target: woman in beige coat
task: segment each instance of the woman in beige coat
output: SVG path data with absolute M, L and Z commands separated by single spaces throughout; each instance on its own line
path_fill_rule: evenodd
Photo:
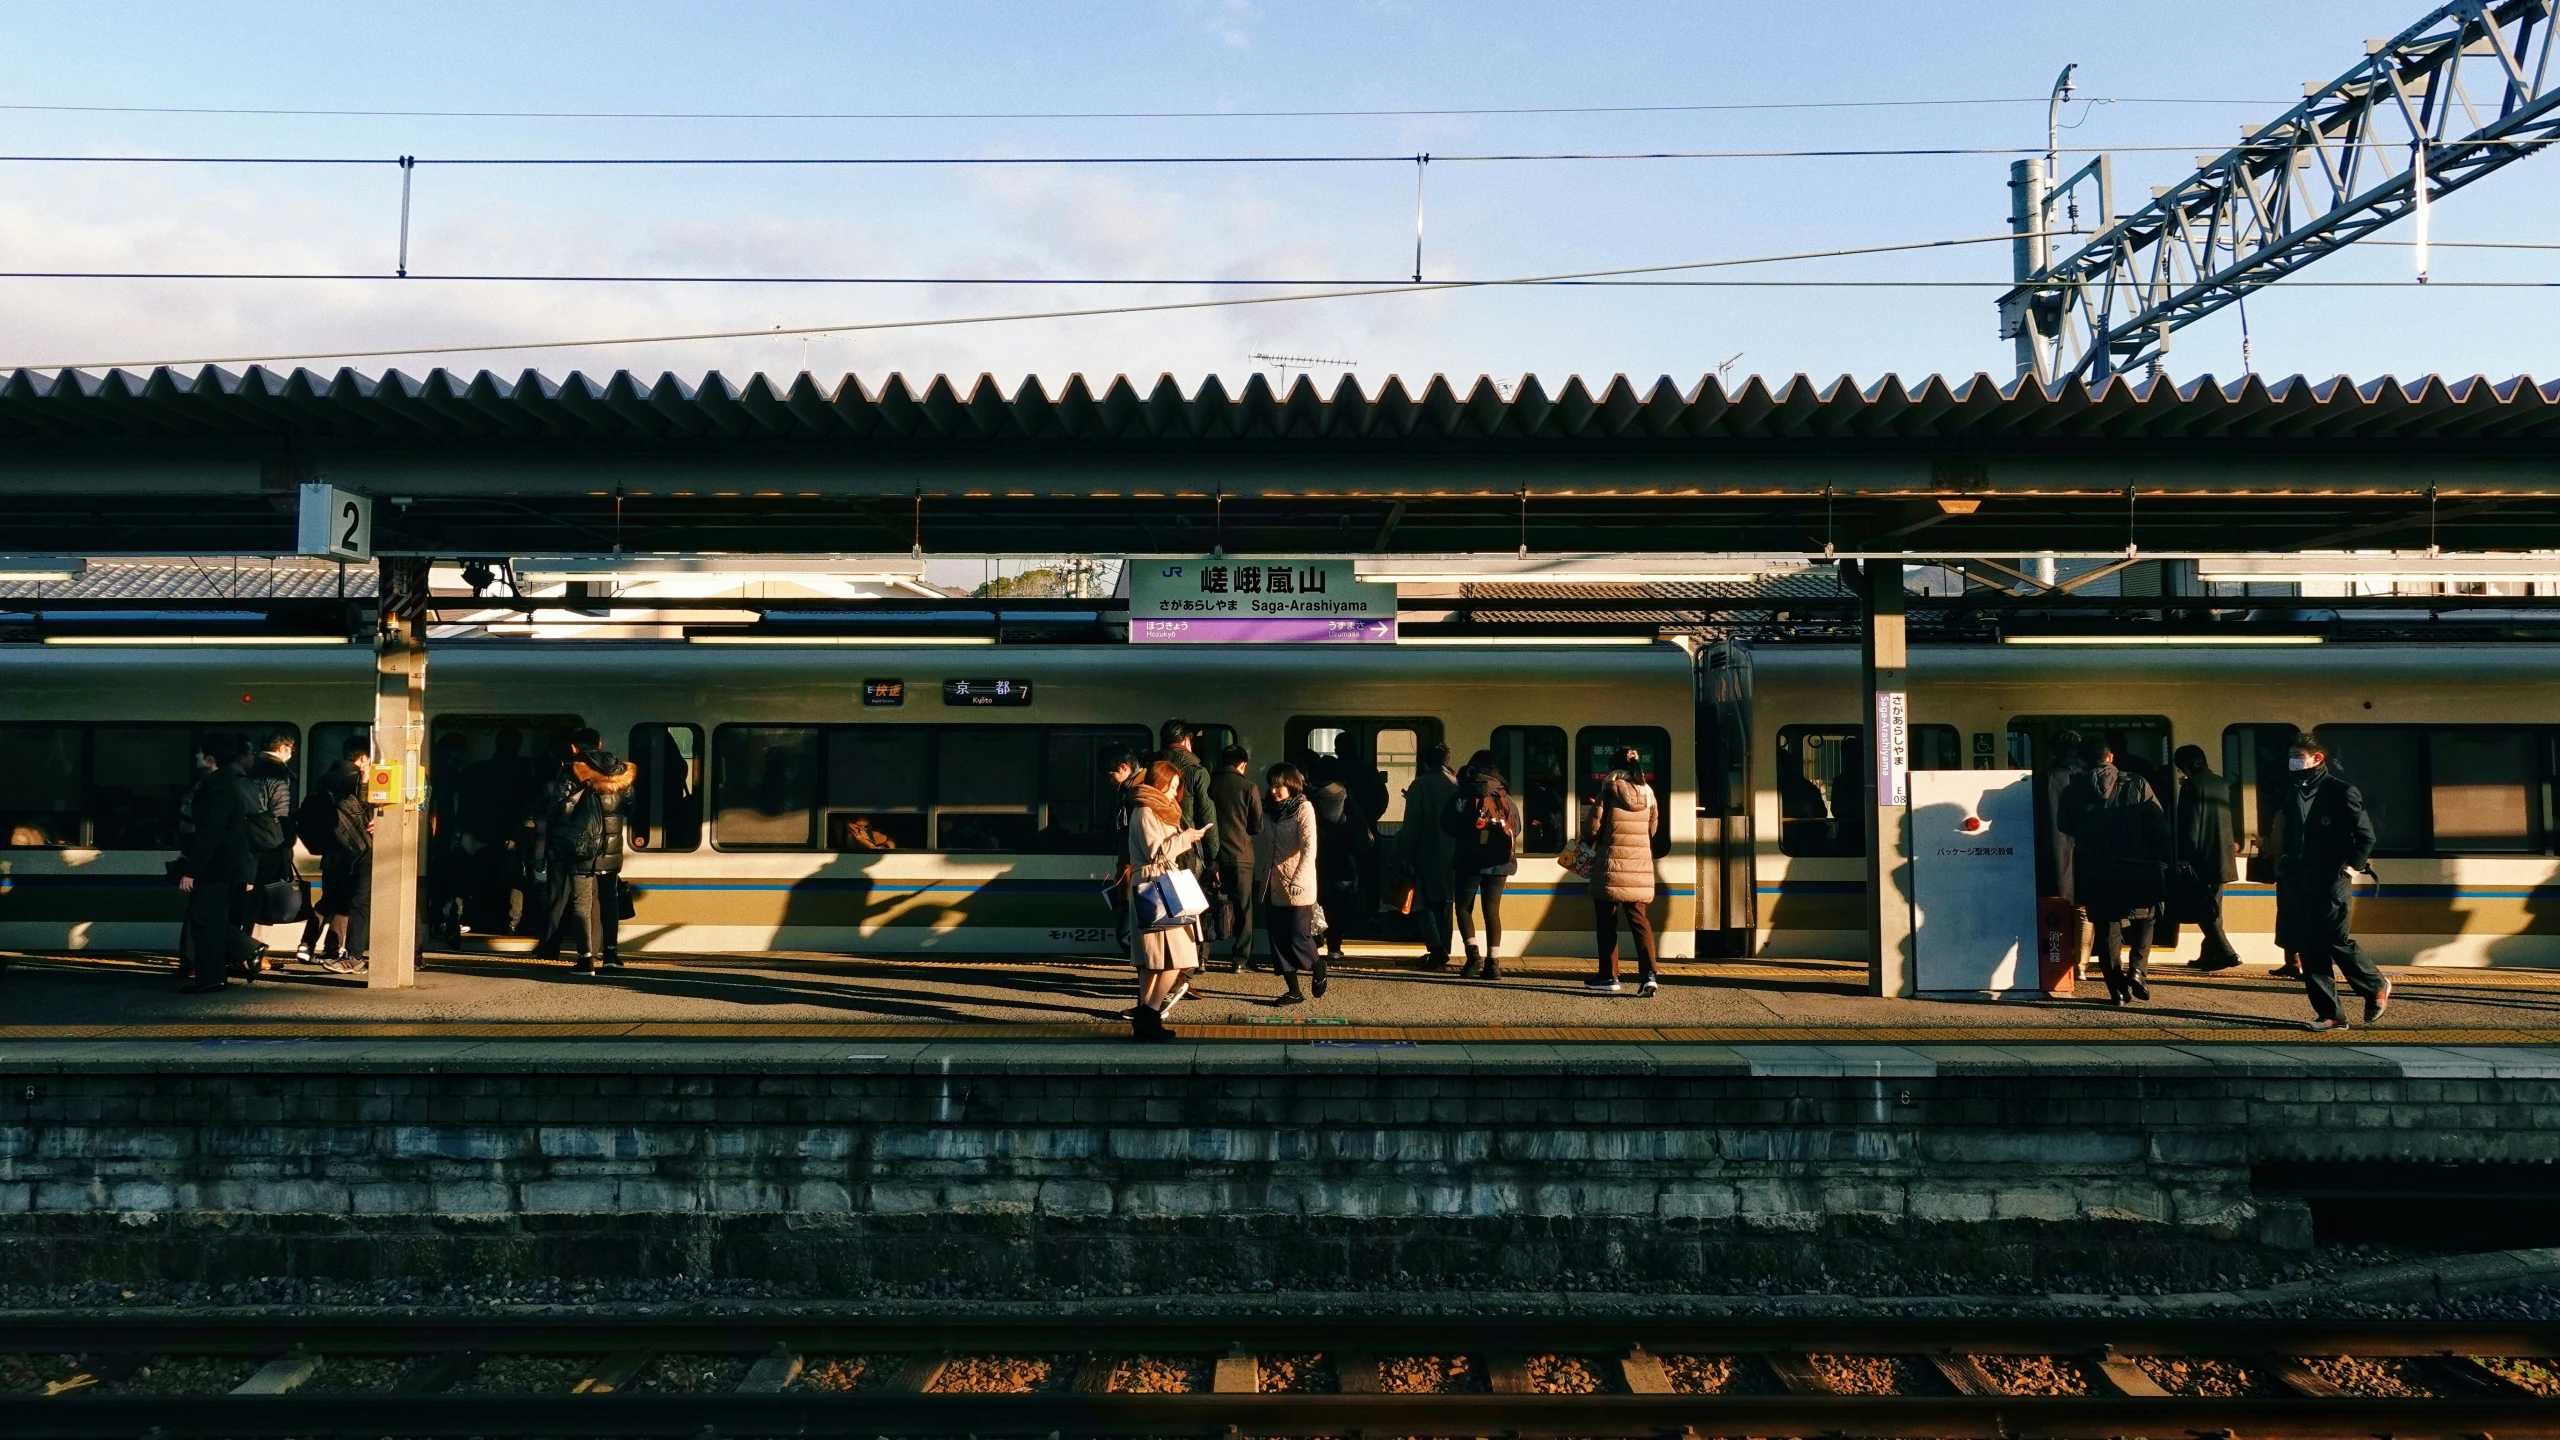
M 1657 993 L 1656 946 L 1647 907 L 1656 895 L 1653 838 L 1661 820 L 1652 788 L 1645 782 L 1642 755 L 1628 746 L 1615 757 L 1615 768 L 1601 781 L 1594 799 L 1584 807 L 1583 832 L 1594 848 L 1588 883 L 1595 909 L 1598 972 L 1585 988 L 1598 993 L 1618 993 L 1618 924 L 1622 914 L 1634 942 L 1639 970 L 1639 996 L 1649 997 Z
M 1275 968 L 1287 987 L 1275 1004 L 1292 1005 L 1305 1002 L 1298 976 L 1310 973 L 1314 996 L 1323 997 L 1327 987 L 1326 967 L 1316 944 L 1313 922 L 1318 899 L 1318 821 L 1315 805 L 1305 797 L 1305 778 L 1295 766 L 1275 763 L 1266 772 L 1268 802 L 1258 842 L 1257 872 L 1262 884 L 1262 912 L 1272 948 Z
M 1183 828 L 1181 804 L 1182 773 L 1172 762 L 1154 761 L 1134 791 L 1135 806 L 1129 833 L 1128 858 L 1132 888 L 1162 877 L 1193 849 L 1210 827 Z M 1199 966 L 1199 942 L 1194 925 L 1187 923 L 1159 929 L 1131 928 L 1131 961 L 1141 976 L 1142 990 L 1132 1017 L 1134 1039 L 1165 1040 L 1175 1037 L 1164 1025 L 1164 1013 L 1188 991 L 1188 974 Z

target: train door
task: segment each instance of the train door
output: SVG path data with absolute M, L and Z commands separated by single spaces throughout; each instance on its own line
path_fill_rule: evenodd
M 428 770 L 430 830 L 423 860 L 433 933 L 448 939 L 523 933 L 529 907 L 537 902 L 528 873 L 538 839 L 528 827 L 540 789 L 559 768 L 569 738 L 584 722 L 575 714 L 437 715 L 431 722 Z
M 2170 763 L 2175 741 L 2168 718 L 2157 715 L 2082 714 L 2015 716 L 2006 725 L 2009 768 L 2033 770 L 2041 777 L 2066 759 L 2061 753 L 2065 734 L 2077 734 L 2082 745 L 2103 741 L 2118 752 L 2119 766 L 2149 781 L 2161 805 L 2174 814 L 2174 773 Z M 2039 894 L 2057 894 L 2055 847 L 2052 834 L 2054 793 L 2040 783 L 2037 788 L 2036 822 Z
M 1406 823 L 1405 793 L 1419 770 L 1421 752 L 1444 741 L 1444 726 L 1438 717 L 1297 716 L 1290 719 L 1285 730 L 1288 756 L 1307 774 L 1311 788 L 1319 788 L 1332 778 L 1342 781 L 1362 816 L 1374 828 L 1375 844 L 1358 857 L 1356 909 L 1360 917 L 1378 917 L 1386 863 L 1395 833 Z M 1362 927 L 1349 933 L 1377 933 L 1374 925 L 1355 919 Z
M 1698 955 L 1702 958 L 1747 958 L 1753 951 L 1757 930 L 1751 756 L 1753 681 L 1750 651 L 1721 641 L 1700 653 L 1697 675 L 1698 873 Z

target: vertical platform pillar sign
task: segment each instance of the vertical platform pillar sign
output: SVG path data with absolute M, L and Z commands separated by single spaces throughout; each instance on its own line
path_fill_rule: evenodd
M 1862 602 L 1862 711 L 1869 754 L 1866 770 L 1869 776 L 1866 883 L 1869 960 L 1868 994 L 1903 998 L 1915 994 L 1909 818 L 1909 773 L 1906 621 L 1901 563 L 1897 560 L 1868 560 L 1861 569 L 1856 588 Z
M 419 931 L 419 903 L 423 833 L 423 775 L 426 665 L 425 610 L 428 597 L 428 562 L 425 558 L 387 557 L 381 558 L 372 750 L 381 805 L 376 817 L 372 861 L 368 985 L 372 988 L 405 988 L 415 984 Z

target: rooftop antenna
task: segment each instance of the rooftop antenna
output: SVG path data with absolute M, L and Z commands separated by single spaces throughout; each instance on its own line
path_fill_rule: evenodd
M 1357 367 L 1358 361 L 1252 352 L 1247 359 L 1270 365 L 1279 377 L 1279 384 L 1274 388 L 1284 395 L 1288 389 L 1290 368 L 1294 367 L 1304 371 L 1320 368 L 1352 369 Z
M 1734 367 L 1746 352 L 1738 352 L 1716 365 L 1715 370 L 1720 388 L 1730 390 L 1730 375 Z

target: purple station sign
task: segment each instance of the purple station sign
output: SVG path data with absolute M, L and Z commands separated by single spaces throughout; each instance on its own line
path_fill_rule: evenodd
M 1137 643 L 1237 644 L 1256 643 L 1393 644 L 1397 639 L 1395 586 L 1360 581 L 1349 559 L 1214 557 L 1133 557 L 1130 561 L 1130 641 Z

